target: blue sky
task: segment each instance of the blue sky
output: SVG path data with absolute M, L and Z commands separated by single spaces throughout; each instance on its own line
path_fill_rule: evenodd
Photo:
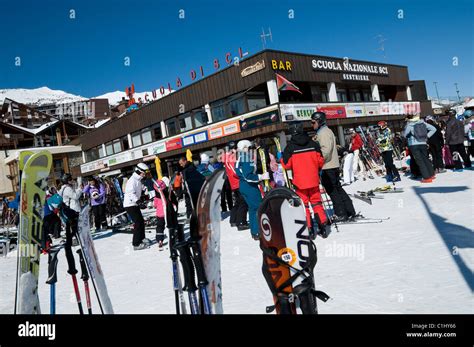
M 0 51 L 0 88 L 34 88 L 44 86 L 90 97 L 114 90 L 122 90 L 133 81 L 137 91 L 151 90 L 180 76 L 185 86 L 190 83 L 189 71 L 202 65 L 209 73 L 212 69 L 212 60 L 216 57 L 223 61 L 227 51 L 236 56 L 239 46 L 252 55 L 262 49 L 261 29 L 271 27 L 274 39 L 266 47 L 282 50 L 407 65 L 411 79 L 425 79 L 429 95 L 436 96 L 432 81 L 437 81 L 440 96 L 456 96 L 454 83 L 457 82 L 462 95 L 474 95 L 473 70 L 474 1 L 462 0 L 438 1 L 413 0 L 343 1 L 239 1 L 235 0 L 223 1 L 100 1 L 78 0 L 48 1 L 0 0 L 2 36 Z M 385 58 L 379 48 L 377 34 L 385 38 Z M 131 66 L 124 66 L 124 57 L 131 57 Z M 180 8 L 185 10 L 185 19 L 178 18 Z M 15 66 L 15 57 L 21 57 L 21 67 Z M 287 18 L 289 9 L 294 10 L 294 19 Z M 75 10 L 76 19 L 69 18 L 71 8 Z M 453 67 L 453 57 L 457 57 L 458 65 Z M 398 18 L 399 10 L 403 10 L 403 19 Z

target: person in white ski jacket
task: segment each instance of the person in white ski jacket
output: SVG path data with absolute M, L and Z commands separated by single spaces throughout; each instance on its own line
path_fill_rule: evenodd
M 73 210 L 78 213 L 81 211 L 80 200 L 82 194 L 82 190 L 80 186 L 75 186 L 75 183 L 71 175 L 67 173 L 62 176 L 61 180 L 63 185 L 59 191 L 59 194 L 63 199 L 64 204 Z
M 144 186 L 142 182 L 143 178 L 149 173 L 149 169 L 147 165 L 143 163 L 140 163 L 136 166 L 135 171 L 127 182 L 124 193 L 124 199 L 123 206 L 131 218 L 134 224 L 132 244 L 135 250 L 140 250 L 148 248 L 148 243 L 145 237 L 145 225 L 142 213 L 138 205 Z

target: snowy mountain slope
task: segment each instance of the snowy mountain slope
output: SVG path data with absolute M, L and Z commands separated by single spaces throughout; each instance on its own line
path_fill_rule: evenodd
M 29 105 L 38 106 L 55 103 L 57 104 L 68 103 L 83 100 L 87 98 L 65 92 L 61 90 L 53 90 L 47 87 L 40 87 L 42 88 L 30 89 L 21 88 L 17 89 L 0 89 L 0 105 L 4 103 L 5 97 L 18 102 Z M 104 98 L 108 99 L 111 106 L 115 105 L 121 101 L 123 97 L 127 98 L 124 91 L 113 91 L 93 98 L 101 99 Z M 153 100 L 152 91 L 148 92 L 139 92 L 135 93 L 135 100 L 141 97 L 144 102 L 145 96 L 147 93 L 149 100 Z M 161 94 L 157 90 L 157 99 L 161 98 Z M 166 88 L 165 92 L 165 96 L 170 93 Z
M 5 98 L 11 99 L 20 103 L 37 106 L 56 103 L 64 103 L 73 102 L 85 99 L 84 97 L 67 93 L 61 90 L 53 90 L 47 87 L 40 87 L 42 88 L 30 89 L 26 89 L 22 88 L 18 89 L 0 89 L 0 104 L 2 104 Z
M 317 238 L 318 262 L 315 268 L 316 286 L 332 297 L 327 303 L 318 302 L 320 313 L 463 313 L 473 313 L 472 295 L 474 260 L 473 217 L 472 213 L 474 180 L 472 170 L 459 173 L 450 172 L 438 175 L 434 184 L 423 185 L 404 177 L 398 185 L 406 190 L 399 194 L 385 194 L 383 200 L 373 200 L 372 206 L 354 199 L 356 210 L 369 217 L 392 217 L 380 224 L 342 225 L 326 239 Z M 156 245 L 144 251 L 133 251 L 131 247 L 132 235 L 105 233 L 95 238 L 96 249 L 102 266 L 115 313 L 174 313 L 174 299 L 171 275 L 171 264 L 168 250 L 158 252 Z M 258 244 L 250 238 L 248 231 L 238 231 L 230 226 L 227 218 L 222 223 L 222 277 L 224 313 L 237 313 L 264 314 L 266 306 L 272 304 L 272 297 L 261 271 L 262 256 Z M 0 259 L 0 313 L 13 313 L 16 259 L 14 251 L 10 256 Z M 64 253 L 59 254 L 57 293 L 57 312 L 77 314 L 77 307 Z M 45 283 L 47 275 L 47 257 L 42 255 L 39 288 L 42 312 L 49 313 L 49 287 Z M 367 190 L 385 184 L 382 178 L 359 182 L 347 187 L 347 191 Z M 153 240 L 155 233 L 151 228 L 146 236 Z M 98 312 L 98 306 L 94 300 L 93 311 Z M 83 297 L 83 284 L 79 283 Z

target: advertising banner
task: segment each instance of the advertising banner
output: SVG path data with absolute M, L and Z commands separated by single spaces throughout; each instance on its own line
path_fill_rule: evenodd
M 207 136 L 207 131 L 203 131 L 203 132 L 198 133 L 183 137 L 182 139 L 182 143 L 183 147 L 188 146 L 202 142 L 203 142 L 207 141 L 208 137 Z
M 364 104 L 346 104 L 345 108 L 346 110 L 346 115 L 348 118 L 357 117 L 362 117 L 366 116 Z
M 213 127 L 208 130 L 208 139 L 211 140 L 237 133 L 240 131 L 240 122 L 238 121 L 234 121 L 232 122 L 220 125 Z
M 322 105 L 317 107 L 317 111 L 320 111 L 325 113 L 328 119 L 346 118 L 346 111 L 344 106 L 322 106 Z
M 169 151 L 182 148 L 182 143 L 181 138 L 177 137 L 179 138 L 175 138 L 166 142 L 166 150 Z
M 253 129 L 262 126 L 269 125 L 276 122 L 279 120 L 278 111 L 274 110 L 276 111 L 269 112 L 254 116 L 246 118 L 240 121 L 240 126 L 242 130 L 243 131 Z
M 280 109 L 283 121 L 301 121 L 310 120 L 311 115 L 316 111 L 317 104 L 280 104 Z
M 376 116 L 380 114 L 380 105 L 378 104 L 365 104 L 365 115 L 368 116 Z

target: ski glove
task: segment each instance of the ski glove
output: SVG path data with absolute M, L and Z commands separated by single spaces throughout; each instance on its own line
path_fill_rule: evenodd
M 266 173 L 260 174 L 258 175 L 259 181 L 266 180 L 268 180 L 270 177 L 269 172 L 264 172 Z

